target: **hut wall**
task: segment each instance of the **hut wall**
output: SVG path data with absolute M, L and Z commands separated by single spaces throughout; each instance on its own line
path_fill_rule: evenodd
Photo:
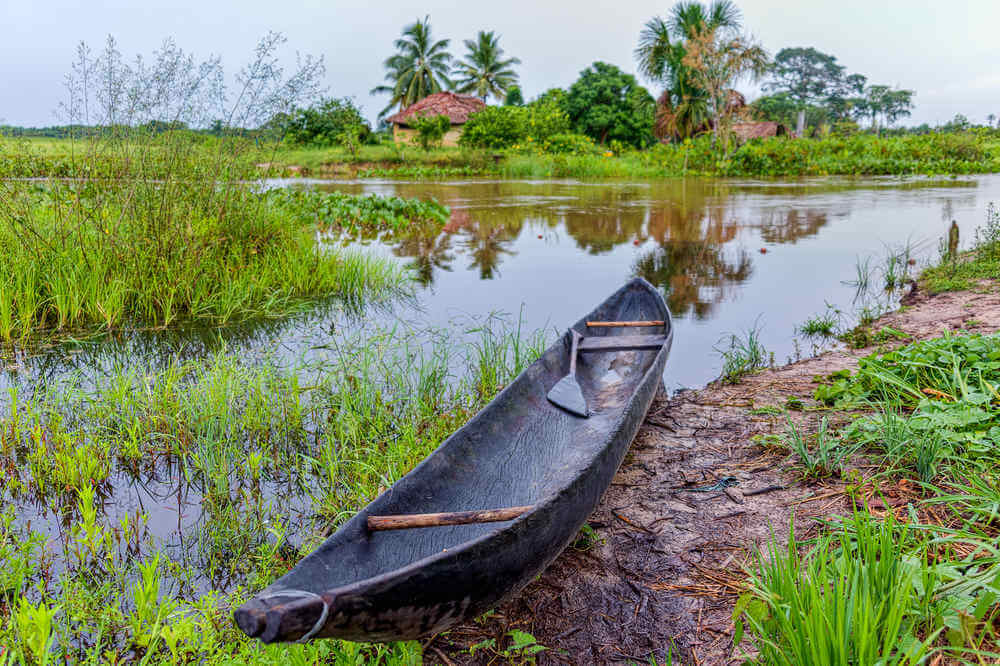
M 393 129 L 394 143 L 418 145 L 419 142 L 417 138 L 418 132 L 414 129 L 398 124 L 394 124 Z M 452 147 L 457 146 L 463 129 L 463 125 L 452 125 L 451 129 L 443 136 L 442 143 L 445 146 Z

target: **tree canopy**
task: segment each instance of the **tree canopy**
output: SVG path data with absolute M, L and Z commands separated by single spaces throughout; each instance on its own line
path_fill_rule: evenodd
M 451 40 L 445 39 L 434 41 L 428 17 L 405 27 L 401 37 L 393 43 L 398 52 L 386 59 L 383 64 L 386 70 L 385 79 L 389 85 L 381 85 L 372 89 L 371 94 L 391 94 L 390 102 L 379 115 L 384 117 L 394 106 L 402 109 L 430 95 L 452 87 L 449 77 L 452 59 L 447 50 Z
M 811 47 L 784 48 L 776 55 L 769 79 L 762 88 L 772 94 L 755 101 L 755 108 L 770 120 L 791 124 L 795 113 L 805 111 L 807 125 L 813 126 L 834 121 L 869 119 L 875 128 L 880 117 L 888 124 L 911 114 L 913 91 L 897 90 L 885 85 L 868 85 L 868 78 L 861 74 L 846 74 L 846 68 L 838 63 L 836 57 L 819 51 Z
M 726 31 L 737 33 L 742 27 L 741 12 L 732 0 L 713 0 L 709 5 L 693 0 L 684 0 L 674 5 L 666 17 L 656 16 L 649 20 L 641 31 L 635 54 L 641 76 L 663 87 L 663 91 L 656 104 L 656 135 L 660 137 L 684 138 L 706 128 L 710 119 L 709 96 L 694 80 L 691 68 L 684 62 L 690 40 L 705 32 L 721 34 Z
M 479 96 L 484 102 L 491 95 L 500 101 L 511 87 L 516 85 L 519 77 L 512 67 L 521 63 L 517 57 L 504 58 L 504 49 L 499 46 L 499 37 L 492 31 L 480 31 L 475 40 L 465 40 L 464 44 L 468 50 L 466 57 L 457 63 L 454 73 L 457 78 L 455 85 L 457 92 Z
M 608 63 L 596 62 L 581 73 L 580 77 L 567 91 L 563 106 L 575 130 L 601 143 L 606 143 L 615 140 L 638 147 L 649 144 L 653 140 L 652 131 L 655 101 L 647 90 L 640 85 L 635 77 Z

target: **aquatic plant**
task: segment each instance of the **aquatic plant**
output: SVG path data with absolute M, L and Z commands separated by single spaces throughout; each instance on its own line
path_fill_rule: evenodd
M 0 513 L 0 590 L 0 644 L 8 647 L 15 663 L 143 659 L 148 663 L 246 663 L 419 664 L 420 646 L 414 642 L 380 646 L 325 640 L 312 645 L 266 646 L 245 637 L 231 622 L 231 607 L 285 572 L 339 524 L 413 467 L 539 354 L 545 340 L 496 315 L 467 327 L 462 343 L 454 331 L 432 331 L 418 341 L 409 330 L 376 330 L 338 341 L 309 360 L 285 366 L 269 359 L 245 362 L 223 351 L 207 359 L 169 362 L 160 369 L 117 367 L 95 385 L 73 376 L 26 391 L 12 391 L 0 417 L 0 497 L 5 508 Z M 178 525 L 163 536 L 146 510 L 135 511 L 139 498 L 159 497 L 161 492 L 177 505 Z M 80 480 L 63 481 L 66 467 L 53 450 L 79 466 Z M 52 509 L 25 521 L 19 508 L 35 504 Z M 55 539 L 42 534 L 48 520 L 66 524 Z M 88 456 L 101 464 L 96 474 L 83 465 Z M 46 455 L 30 453 L 44 442 Z

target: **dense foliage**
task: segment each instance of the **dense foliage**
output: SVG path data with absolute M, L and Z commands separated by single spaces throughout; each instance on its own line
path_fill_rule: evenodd
M 636 147 L 643 147 L 655 141 L 652 134 L 655 102 L 649 92 L 638 83 L 634 76 L 623 72 L 615 66 L 607 63 L 597 62 L 582 72 L 578 79 L 568 90 L 562 105 L 574 129 L 603 144 L 618 141 Z
M 568 133 L 570 126 L 569 117 L 556 102 L 550 99 L 536 101 L 527 106 L 490 106 L 479 112 L 471 114 L 463 129 L 460 145 L 474 148 L 495 149 L 509 148 L 530 141 L 540 145 L 553 135 Z
M 286 139 L 292 144 L 321 146 L 340 145 L 354 145 L 359 142 L 368 140 L 371 134 L 370 127 L 351 98 L 335 99 L 331 98 L 322 100 L 306 108 L 295 109 L 289 116 L 285 124 Z

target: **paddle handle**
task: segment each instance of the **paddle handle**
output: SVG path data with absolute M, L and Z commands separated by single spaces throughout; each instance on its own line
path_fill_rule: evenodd
M 528 505 L 496 509 L 453 512 L 372 516 L 367 516 L 367 526 L 370 531 L 380 531 L 415 528 L 420 528 L 478 523 L 500 522 L 514 519 L 535 507 Z
M 663 320 L 648 320 L 644 321 L 587 321 L 586 323 L 587 327 L 592 327 L 596 328 L 605 327 L 634 327 L 657 326 L 663 326 L 666 322 Z
M 576 363 L 579 344 L 583 336 L 574 329 L 570 329 L 572 337 L 569 376 L 575 376 L 576 370 Z

